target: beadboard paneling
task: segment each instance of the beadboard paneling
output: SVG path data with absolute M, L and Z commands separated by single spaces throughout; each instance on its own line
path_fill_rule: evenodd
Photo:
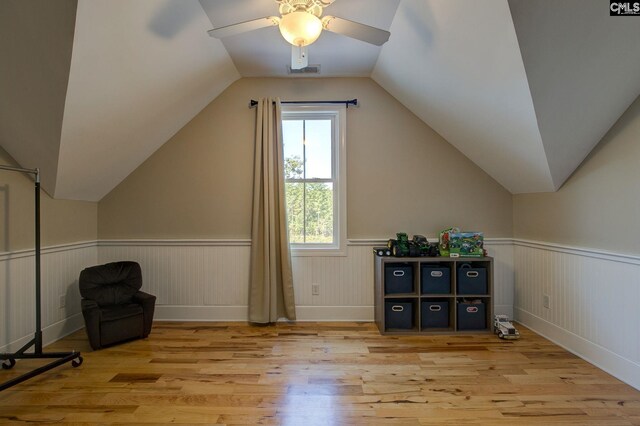
M 41 256 L 42 280 L 41 285 L 43 342 L 48 343 L 54 341 L 66 334 L 76 330 L 82 326 L 78 280 L 79 274 L 82 269 L 97 263 L 97 243 L 91 242 L 52 247 L 43 250 Z M 0 257 L 0 292 L 3 296 L 0 303 L 0 351 L 14 351 L 31 339 L 35 330 L 35 256 L 33 250 L 13 253 L 3 253 Z M 60 296 L 64 297 L 66 307 L 60 308 Z
M 494 314 L 504 314 L 509 316 L 509 318 L 513 318 L 514 283 L 514 255 L 512 239 L 493 239 L 485 242 L 485 247 L 489 256 L 494 257 L 494 296 L 493 300 L 494 306 Z
M 213 242 L 209 245 L 199 244 L 173 244 L 169 242 L 161 246 L 158 242 L 150 243 L 109 242 L 109 245 L 99 245 L 99 262 L 104 263 L 125 260 L 131 260 L 139 262 L 143 271 L 143 290 L 157 296 L 157 305 L 190 306 L 246 306 L 248 298 L 250 243 L 229 245 Z
M 144 272 L 144 289 L 158 297 L 157 319 L 178 320 L 234 320 L 245 319 L 248 295 L 250 240 L 110 240 L 99 242 L 99 263 L 128 259 L 138 261 Z M 358 240 L 349 242 L 346 256 L 292 257 L 297 316 L 299 320 L 373 320 L 373 262 L 372 247 L 385 242 L 377 240 Z M 495 298 L 496 312 L 512 315 L 513 299 L 513 248 L 510 239 L 487 241 L 488 252 L 495 257 Z M 320 295 L 312 295 L 312 284 L 320 285 Z
M 637 388 L 640 388 L 640 335 L 637 330 L 640 317 L 638 302 L 640 298 L 640 259 L 616 254 L 523 241 L 515 241 L 515 313 L 518 320 L 529 327 Z M 543 296 L 548 294 L 550 301 L 549 309 L 543 306 Z

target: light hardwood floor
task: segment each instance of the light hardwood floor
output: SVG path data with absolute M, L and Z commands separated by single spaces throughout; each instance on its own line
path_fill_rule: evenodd
M 436 425 L 441 424 L 534 425 L 640 425 L 640 392 L 522 327 L 520 341 L 503 341 L 492 335 L 409 336 L 381 336 L 373 323 L 305 323 L 255 327 L 242 323 L 180 323 L 156 322 L 150 337 L 92 353 L 82 330 L 50 346 L 47 350 L 83 350 L 84 364 L 78 368 L 65 365 L 0 393 L 0 424 L 28 422 L 90 424 L 101 423 L 295 425 Z M 13 370 L 0 372 L 1 381 L 34 367 L 32 361 L 19 361 Z

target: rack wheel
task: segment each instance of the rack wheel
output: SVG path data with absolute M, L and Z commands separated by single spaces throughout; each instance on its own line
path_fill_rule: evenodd
M 2 363 L 2 369 L 8 370 L 14 367 L 16 363 L 15 359 L 11 358 L 9 358 Z
M 83 358 L 82 356 L 78 356 L 76 359 L 72 360 L 72 365 L 75 369 L 75 367 L 79 367 L 83 362 Z

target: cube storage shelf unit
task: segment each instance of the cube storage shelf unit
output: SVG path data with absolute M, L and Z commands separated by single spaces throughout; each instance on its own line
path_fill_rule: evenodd
M 377 256 L 374 252 L 375 264 L 375 321 L 382 334 L 436 334 L 493 332 L 493 257 L 470 258 L 430 257 L 404 258 Z

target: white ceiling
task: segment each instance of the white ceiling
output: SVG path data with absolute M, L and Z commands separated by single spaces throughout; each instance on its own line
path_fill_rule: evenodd
M 239 76 L 222 44 L 206 35 L 211 24 L 196 0 L 78 0 L 73 51 L 62 130 L 55 197 L 96 201 L 108 193 Z
M 640 26 L 633 17 L 609 17 L 600 0 L 338 0 L 324 12 L 391 31 L 391 38 L 382 48 L 325 31 L 309 49 L 310 64 L 320 63 L 323 76 L 369 76 L 512 193 L 556 191 L 640 92 Z M 274 26 L 220 40 L 208 37 L 207 29 L 276 14 L 278 5 L 272 0 L 200 0 L 94 0 L 78 0 L 75 22 L 63 25 L 75 34 L 63 114 L 37 136 L 47 140 L 47 152 L 58 153 L 57 161 L 43 162 L 43 176 L 56 176 L 42 185 L 59 198 L 100 200 L 220 93 L 241 76 L 283 76 L 290 60 L 290 48 Z M 0 131 L 21 143 L 0 142 L 21 164 L 34 165 L 43 152 L 36 143 L 28 150 L 30 125 L 18 126 L 11 120 Z M 52 42 L 36 33 L 11 38 L 21 49 L 4 49 L 3 60 L 38 70 L 21 51 L 38 52 L 27 40 L 41 40 L 45 48 Z M 15 73 L 0 73 L 0 87 L 40 87 L 27 81 L 43 74 L 21 72 L 19 86 Z M 42 120 L 36 96 L 26 97 L 14 90 L 8 94 L 25 104 L 23 109 L 32 121 Z M 21 2 L 13 13 L 35 23 L 24 27 L 26 32 L 45 26 L 36 24 L 46 18 Z M 64 87 L 65 79 L 51 73 L 51 86 Z M 6 39 L 9 26 L 0 27 L 0 38 Z M 64 35 L 59 50 L 64 51 Z
M 555 190 L 559 188 L 590 152 L 622 114 L 640 94 L 640 21 L 635 17 L 610 17 L 600 1 L 570 0 L 556 1 L 552 3 L 527 0 L 508 0 L 512 14 L 540 131 Z
M 465 0 L 404 0 L 399 8 L 391 28 L 392 37 L 384 47 L 372 78 L 512 193 L 549 191 L 553 188 L 522 61 L 508 5 L 504 0 L 469 1 Z
M 291 64 L 291 45 L 284 40 L 277 27 L 270 27 L 225 38 L 222 41 L 240 74 L 244 77 L 265 76 L 283 77 L 288 75 L 286 66 Z M 370 76 L 382 48 L 324 30 L 319 39 L 308 47 L 309 64 L 321 64 L 320 77 L 355 76 Z M 199 0 L 215 28 L 264 17 L 279 16 L 277 3 L 272 0 Z M 336 16 L 386 30 L 389 30 L 400 0 L 337 0 L 335 3 L 325 8 L 323 15 Z

